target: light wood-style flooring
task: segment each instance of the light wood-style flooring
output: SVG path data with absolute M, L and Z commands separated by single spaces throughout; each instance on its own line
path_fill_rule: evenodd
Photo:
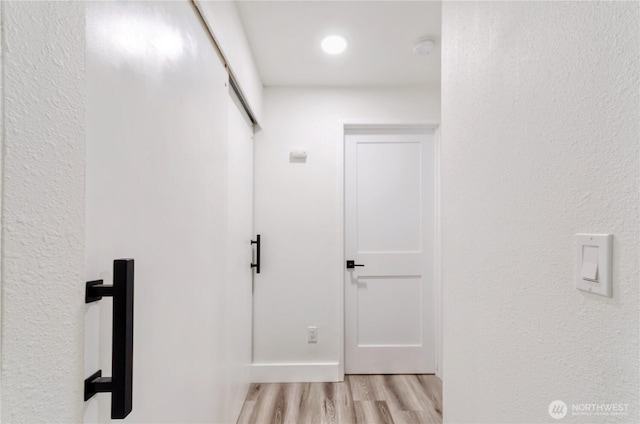
M 285 383 L 267 384 L 255 383 L 251 385 L 237 424 L 322 424 L 326 423 L 353 424 L 421 424 L 442 423 L 442 385 L 440 379 L 433 375 L 347 375 L 344 382 L 330 383 Z

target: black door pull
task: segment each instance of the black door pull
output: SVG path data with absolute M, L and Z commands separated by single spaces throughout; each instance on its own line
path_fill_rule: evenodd
M 356 267 L 363 267 L 366 265 L 362 264 L 355 264 L 355 261 L 353 260 L 347 260 L 346 263 L 346 268 L 349 269 L 353 269 Z
M 257 240 L 251 240 L 251 245 L 255 244 L 257 245 L 256 252 L 256 263 L 251 263 L 251 268 L 256 268 L 256 273 L 260 275 L 260 266 L 261 262 L 260 258 L 261 254 L 261 237 L 258 233 L 257 238 Z
M 97 393 L 106 392 L 111 392 L 111 419 L 124 419 L 132 410 L 133 368 L 133 352 L 134 330 L 133 324 L 134 306 L 134 259 L 120 259 L 113 262 L 113 285 L 104 285 L 102 280 L 91 281 L 86 283 L 85 296 L 85 304 L 100 300 L 105 296 L 113 297 L 112 309 L 113 313 L 112 320 L 112 377 L 102 377 L 102 370 L 98 371 L 84 381 L 84 400 L 87 401 Z

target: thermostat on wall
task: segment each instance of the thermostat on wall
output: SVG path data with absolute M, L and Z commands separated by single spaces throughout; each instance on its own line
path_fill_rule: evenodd
M 291 158 L 296 159 L 303 160 L 307 158 L 308 152 L 306 149 L 295 149 L 290 152 Z

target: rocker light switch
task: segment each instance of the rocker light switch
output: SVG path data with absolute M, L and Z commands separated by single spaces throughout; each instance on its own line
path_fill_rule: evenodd
M 597 276 L 597 270 L 598 268 L 597 263 L 589 262 L 583 262 L 582 269 L 582 278 L 589 281 L 593 282 L 597 282 L 598 281 Z
M 612 297 L 611 282 L 611 263 L 612 235 L 608 234 L 577 234 L 577 251 L 576 284 L 576 288 L 582 290 L 592 293 L 608 297 Z

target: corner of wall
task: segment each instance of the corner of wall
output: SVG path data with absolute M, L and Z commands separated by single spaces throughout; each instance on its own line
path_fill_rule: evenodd
M 82 386 L 83 375 L 84 249 L 85 87 L 84 80 L 85 4 L 73 2 L 2 2 L 1 34 L 3 51 L 1 55 L 2 79 L 2 195 L 1 276 L 2 303 L 2 391 L 1 402 L 3 422 L 81 422 L 83 405 Z
M 2 368 L 2 335 L 3 309 L 2 305 L 3 301 L 3 288 L 2 290 L 3 280 L 3 234 L 5 226 L 3 221 L 4 167 L 4 122 L 5 118 L 4 109 L 4 56 L 3 52 L 4 2 L 0 2 L 0 422 L 2 422 Z

